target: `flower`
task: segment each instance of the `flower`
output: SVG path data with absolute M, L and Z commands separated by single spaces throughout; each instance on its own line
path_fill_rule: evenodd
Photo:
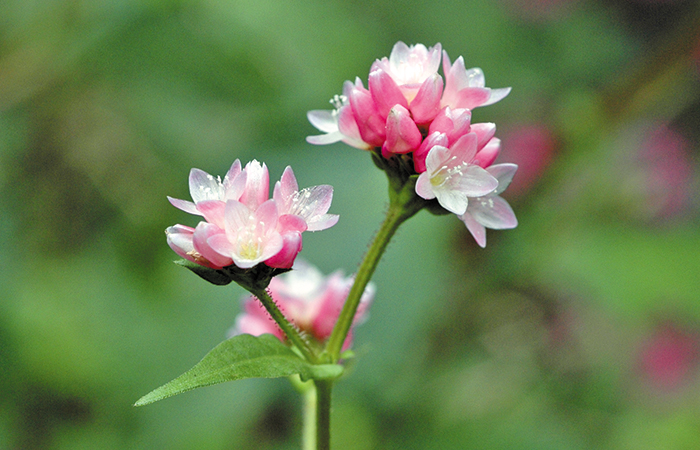
M 498 187 L 492 192 L 482 196 L 470 199 L 469 206 L 464 213 L 459 216 L 482 249 L 486 244 L 486 237 L 485 228 L 498 229 L 511 229 L 517 227 L 517 220 L 513 211 L 507 201 L 499 196 L 509 185 L 517 169 L 516 164 L 500 164 L 490 166 L 486 170 L 489 174 L 498 180 Z
M 287 319 L 303 332 L 312 337 L 320 343 L 324 342 L 331 334 L 353 281 L 353 277 L 345 277 L 340 270 L 326 277 L 315 267 L 302 261 L 297 261 L 291 271 L 272 279 L 269 286 L 269 292 Z M 243 300 L 243 313 L 237 316 L 235 325 L 229 335 L 235 335 L 245 333 L 258 336 L 269 332 L 283 341 L 284 335 L 255 296 L 245 296 Z M 352 325 L 357 325 L 363 321 L 374 296 L 375 288 L 371 283 L 364 291 Z M 344 349 L 349 348 L 352 342 L 352 329 L 344 344 Z
M 291 167 L 286 168 L 280 181 L 276 183 L 273 198 L 269 199 L 269 173 L 266 165 L 253 160 L 242 169 L 240 162 L 236 159 L 223 181 L 196 168 L 190 171 L 190 190 L 193 202 L 168 197 L 172 204 L 183 211 L 205 217 L 194 229 L 180 224 L 166 229 L 167 241 L 173 250 L 185 259 L 210 268 L 219 269 L 233 264 L 242 269 L 248 269 L 262 262 L 272 268 L 290 268 L 302 247 L 302 232 L 327 229 L 338 221 L 338 215 L 327 214 L 332 200 L 333 188 L 327 185 L 316 186 L 300 190 Z
M 458 215 L 464 214 L 468 205 L 468 197 L 479 197 L 494 191 L 499 183 L 487 170 L 472 162 L 477 153 L 477 133 L 468 133 L 457 140 L 454 145 L 449 148 L 437 144 L 429 151 L 426 161 L 427 170 L 418 177 L 415 189 L 417 194 L 426 200 L 436 198 L 442 207 L 451 212 Z
M 480 68 L 467 69 L 461 55 L 452 63 L 447 53 L 439 43 L 429 48 L 421 44 L 409 46 L 399 41 L 394 46 L 389 57 L 376 60 L 371 66 L 366 89 L 361 78 L 343 83 L 343 94 L 332 101 L 337 108 L 333 111 L 312 111 L 308 114 L 311 124 L 327 134 L 306 137 L 311 144 L 325 144 L 344 141 L 355 147 L 372 151 L 376 156 L 390 161 L 385 164 L 375 159 L 376 164 L 401 183 L 415 182 L 415 194 L 427 201 L 438 200 L 428 207 L 432 212 L 441 213 L 440 208 L 460 216 L 481 246 L 485 245 L 485 228 L 513 228 L 517 223 L 510 207 L 498 194 L 504 190 L 495 176 L 505 169 L 492 166 L 501 149 L 501 140 L 495 137 L 496 126 L 492 123 L 471 123 L 472 109 L 498 102 L 509 94 L 510 88 L 493 89 L 486 87 L 484 74 Z M 509 183 L 515 171 L 516 165 L 506 165 L 509 169 Z M 441 58 L 444 78 L 438 73 Z

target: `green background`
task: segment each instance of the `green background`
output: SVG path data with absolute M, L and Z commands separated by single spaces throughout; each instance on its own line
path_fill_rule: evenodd
M 337 449 L 700 449 L 700 226 L 697 170 L 700 135 L 700 9 L 696 1 L 552 0 L 449 1 L 193 0 L 0 0 L 0 303 L 0 449 L 298 449 L 301 405 L 287 380 L 247 380 L 200 389 L 141 408 L 131 406 L 139 397 L 187 370 L 225 337 L 240 309 L 241 288 L 212 286 L 171 262 L 176 257 L 165 243 L 164 228 L 176 223 L 194 226 L 197 220 L 169 205 L 165 195 L 188 199 L 187 176 L 191 166 L 223 175 L 234 159 L 266 161 L 274 181 L 291 164 L 302 187 L 329 183 L 336 188 L 331 212 L 342 216 L 335 228 L 305 236 L 303 256 L 325 272 L 355 270 L 386 209 L 386 181 L 365 152 L 340 144 L 316 148 L 303 139 L 318 132 L 306 121 L 306 110 L 326 109 L 345 79 L 366 78 L 373 59 L 389 55 L 394 42 L 442 44 L 453 60 L 462 54 L 467 66 L 483 68 L 489 88 L 512 86 L 512 93 L 498 104 L 474 111 L 474 122 L 496 122 L 505 148 L 540 166 L 530 186 L 506 193 L 521 223 L 515 231 L 489 232 L 487 249 L 479 249 L 457 218 L 420 213 L 400 229 L 376 274 L 377 293 L 370 319 L 357 330 L 354 348 L 359 356 L 334 392 L 333 441 Z M 681 158 L 676 162 L 672 139 L 663 140 L 651 161 L 643 152 L 660 126 L 681 136 Z M 546 130 L 549 144 L 524 146 L 522 129 Z M 670 178 L 660 183 L 649 181 L 673 161 Z

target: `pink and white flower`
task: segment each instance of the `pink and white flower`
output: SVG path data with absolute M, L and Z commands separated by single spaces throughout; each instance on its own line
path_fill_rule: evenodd
M 478 244 L 483 248 L 486 244 L 486 233 L 485 228 L 496 229 L 511 229 L 517 227 L 517 220 L 513 211 L 508 202 L 498 195 L 508 187 L 517 169 L 516 164 L 499 164 L 490 166 L 486 170 L 491 176 L 498 180 L 498 187 L 493 191 L 485 195 L 470 199 L 469 206 L 460 217 Z
M 477 107 L 490 105 L 499 101 L 508 95 L 511 88 L 492 89 L 485 87 L 485 80 L 483 72 L 480 68 L 465 69 L 464 59 L 460 56 L 452 65 L 446 51 L 443 51 L 443 69 L 445 76 L 445 88 L 442 96 L 441 103 L 442 107 L 448 106 L 454 109 L 459 108 L 465 108 L 472 109 Z
M 303 332 L 320 342 L 324 342 L 330 335 L 344 304 L 353 281 L 353 277 L 346 277 L 339 271 L 325 277 L 315 266 L 297 260 L 292 271 L 276 277 L 270 281 L 269 292 L 287 319 Z M 245 296 L 243 304 L 244 312 L 236 317 L 236 324 L 229 334 L 234 335 L 246 333 L 258 336 L 267 333 L 272 334 L 283 341 L 284 335 L 258 300 L 252 296 Z M 362 322 L 373 299 L 375 290 L 373 284 L 369 284 L 363 294 L 353 322 L 353 326 Z M 344 344 L 344 349 L 349 348 L 352 342 L 352 329 Z
M 189 213 L 202 216 L 206 219 L 193 228 L 177 225 L 166 230 L 168 244 L 181 256 L 200 265 L 217 269 L 233 264 L 242 269 L 250 268 L 262 262 L 274 268 L 290 268 L 302 247 L 302 232 L 327 229 L 337 223 L 338 215 L 327 214 L 332 200 L 333 188 L 327 185 L 310 187 L 299 191 L 295 176 L 291 168 L 287 167 L 280 181 L 276 183 L 273 199 L 269 199 L 269 174 L 266 165 L 254 160 L 241 169 L 241 163 L 236 160 L 223 181 L 197 169 L 192 169 L 190 176 L 190 189 L 194 202 L 169 198 L 173 205 Z
M 428 152 L 426 160 L 426 170 L 418 178 L 415 189 L 417 194 L 421 197 L 428 200 L 436 198 L 442 207 L 455 214 L 462 215 L 467 211 L 469 197 L 480 197 L 492 192 L 498 185 L 498 181 L 489 172 L 473 162 L 474 158 L 477 154 L 477 147 L 478 139 L 476 133 L 468 133 L 460 138 L 449 148 L 437 144 Z

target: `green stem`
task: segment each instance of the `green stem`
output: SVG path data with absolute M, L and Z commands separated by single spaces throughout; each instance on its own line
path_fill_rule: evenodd
M 325 353 L 333 363 L 337 362 L 344 342 L 348 334 L 363 293 L 392 237 L 403 222 L 415 214 L 427 204 L 415 194 L 415 180 L 406 180 L 402 183 L 397 183 L 395 179 L 390 178 L 389 194 L 390 202 L 386 217 L 370 246 L 359 268 L 345 303 L 326 346 Z
M 302 440 L 302 450 L 316 450 L 317 416 L 317 394 L 315 386 L 313 385 L 306 387 L 303 393 L 303 417 Z
M 286 318 L 277 306 L 272 298 L 265 289 L 251 289 L 250 292 L 257 297 L 270 315 L 284 333 L 289 340 L 302 354 L 306 360 L 312 363 L 317 363 L 318 359 L 316 355 L 311 349 L 308 344 L 301 336 L 297 330 Z
M 316 406 L 316 450 L 330 450 L 330 422 L 331 396 L 333 381 L 329 380 L 315 380 Z

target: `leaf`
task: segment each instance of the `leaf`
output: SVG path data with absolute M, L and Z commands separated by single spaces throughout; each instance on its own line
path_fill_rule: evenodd
M 242 333 L 221 343 L 213 349 L 196 365 L 184 374 L 144 396 L 136 402 L 134 406 L 141 406 L 197 388 L 247 378 L 275 378 L 299 374 L 303 380 L 310 379 L 335 379 L 343 373 L 343 367 L 335 364 L 313 365 L 300 358 L 296 353 L 271 334 L 262 335 L 257 337 Z
M 232 280 L 227 274 L 222 271 L 209 268 L 184 259 L 173 261 L 177 264 L 190 270 L 205 280 L 215 285 L 223 286 L 229 284 Z

